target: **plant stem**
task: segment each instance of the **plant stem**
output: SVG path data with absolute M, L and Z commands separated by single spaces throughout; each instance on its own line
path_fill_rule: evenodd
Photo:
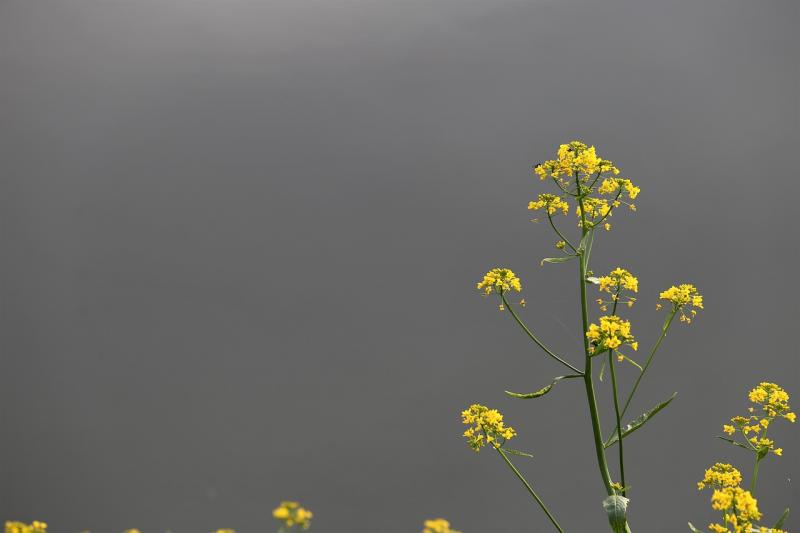
M 583 374 L 580 370 L 554 353 L 541 342 L 529 329 L 521 320 L 508 302 L 504 294 L 501 292 L 501 299 L 504 305 L 519 325 L 534 342 L 544 351 L 550 356 L 573 371 L 579 374 Z
M 616 419 L 616 427 L 617 434 L 621 437 L 621 418 L 618 397 L 618 392 L 614 361 L 613 360 L 613 350 L 608 350 L 609 364 L 612 384 L 614 404 Z M 619 454 L 620 482 L 623 488 L 621 494 L 625 497 L 626 489 L 624 462 L 624 453 L 622 443 L 623 439 L 620 437 L 618 441 Z
M 495 449 L 500 455 L 509 467 L 524 485 L 527 490 L 539 505 L 554 526 L 560 533 L 564 533 L 564 531 L 538 495 L 527 481 L 509 459 L 503 450 L 496 446 Z
M 579 258 L 579 276 L 581 312 L 582 317 L 585 364 L 583 375 L 586 391 L 599 470 L 608 495 L 613 495 L 615 492 L 611 485 L 611 480 L 607 464 L 601 431 L 596 398 L 594 390 L 592 371 L 592 359 L 589 353 L 589 341 L 585 334 L 589 330 L 587 301 L 586 297 L 586 283 L 587 261 L 583 251 Z M 584 205 L 582 195 L 582 190 L 577 173 L 575 177 L 578 201 L 581 220 L 582 241 L 588 231 Z
M 750 491 L 753 496 L 755 496 L 755 492 L 757 483 L 757 481 L 761 459 L 757 454 L 752 477 L 750 485 Z
M 677 312 L 677 309 L 673 309 L 664 326 L 662 329 L 662 333 L 652 349 L 642 370 L 636 380 L 628 396 L 621 413 L 624 416 L 637 389 L 643 377 L 651 363 L 658 348 L 665 337 L 670 326 Z M 620 433 L 620 442 L 622 437 Z

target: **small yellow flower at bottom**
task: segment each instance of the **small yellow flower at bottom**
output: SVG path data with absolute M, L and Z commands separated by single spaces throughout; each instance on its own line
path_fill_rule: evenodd
M 12 521 L 7 521 L 5 524 L 5 533 L 46 533 L 47 527 L 46 523 L 38 521 L 34 521 L 30 524 L 26 524 L 22 522 Z
M 281 525 L 290 528 L 297 526 L 303 529 L 309 529 L 314 514 L 300 506 L 299 502 L 287 501 L 282 501 L 279 506 L 273 510 L 273 517 L 284 524 Z
M 426 520 L 424 523 L 424 528 L 422 533 L 462 533 L 450 528 L 450 524 L 447 520 L 440 518 L 436 518 L 438 519 Z

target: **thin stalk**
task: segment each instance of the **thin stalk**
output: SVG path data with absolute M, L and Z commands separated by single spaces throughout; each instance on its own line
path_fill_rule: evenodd
M 516 321 L 525 332 L 545 353 L 578 374 L 582 374 L 582 372 L 576 367 L 557 355 L 544 345 L 530 330 L 521 320 L 506 299 L 505 294 L 501 293 L 501 299 L 504 305 Z
M 755 463 L 752 477 L 750 485 L 750 491 L 753 496 L 755 496 L 755 493 L 760 463 L 762 458 L 759 458 L 759 455 L 756 455 L 756 459 Z
M 509 459 L 503 450 L 496 446 L 495 449 L 522 483 L 547 516 L 559 533 L 564 533 L 562 528 L 541 499 L 526 479 L 522 475 Z
M 616 430 L 618 435 L 621 436 L 621 417 L 619 405 L 617 383 L 615 369 L 615 365 L 613 359 L 613 350 L 608 350 L 609 364 L 612 384 L 614 404 L 616 419 Z M 623 488 L 621 492 L 625 497 L 626 489 L 624 462 L 623 439 L 620 437 L 618 441 L 619 454 L 620 482 Z
M 592 359 L 589 353 L 589 341 L 585 334 L 589 327 L 587 302 L 586 297 L 586 277 L 587 265 L 585 256 L 583 252 L 579 258 L 579 275 L 581 307 L 585 361 L 585 365 L 583 374 L 592 425 L 593 436 L 600 473 L 608 495 L 612 495 L 616 493 L 612 487 L 600 426 L 600 422 L 593 382 Z M 588 231 L 580 181 L 577 173 L 575 177 L 577 189 L 578 202 L 581 219 L 582 238 Z
M 571 248 L 573 252 L 577 253 L 577 250 L 572 244 L 562 233 L 556 226 L 552 218 L 552 216 L 548 211 L 547 213 L 548 219 L 550 224 L 552 228 L 565 244 Z
M 653 347 L 643 368 L 636 380 L 629 394 L 622 410 L 622 416 L 626 413 L 632 399 L 643 377 L 650 365 L 661 343 L 665 337 L 670 326 L 678 310 L 677 309 L 673 309 L 662 330 L 662 333 Z M 620 441 L 622 440 L 620 433 Z

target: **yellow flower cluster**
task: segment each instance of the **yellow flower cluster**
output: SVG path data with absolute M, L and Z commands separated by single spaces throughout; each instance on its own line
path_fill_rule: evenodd
M 739 487 L 727 487 L 719 489 L 715 489 L 711 499 L 712 509 L 722 512 L 724 519 L 724 524 L 709 524 L 709 529 L 715 533 L 750 533 L 753 527 L 753 522 L 759 520 L 762 515 L 757 506 L 757 501 L 750 492 Z
M 556 195 L 550 194 L 538 194 L 538 200 L 529 202 L 528 209 L 533 210 L 545 209 L 548 215 L 552 215 L 560 210 L 565 216 L 569 210 L 569 204 L 562 198 Z
M 775 418 L 782 418 L 794 423 L 797 415 L 791 411 L 788 393 L 775 383 L 763 382 L 749 392 L 748 399 L 762 410 L 762 416 L 754 414 L 746 416 L 736 416 L 731 419 L 731 424 L 722 425 L 724 432 L 731 436 L 740 431 L 745 438 L 749 448 L 761 456 L 769 452 L 781 457 L 783 451 L 782 448 L 776 448 L 773 440 L 766 437 L 767 430 Z M 755 413 L 756 407 L 750 407 L 748 412 Z
M 592 348 L 590 353 L 596 353 L 617 348 L 624 344 L 630 345 L 634 350 L 638 350 L 638 344 L 631 333 L 631 323 L 615 315 L 600 317 L 599 324 L 591 324 L 586 334 L 591 343 Z
M 511 427 L 504 426 L 503 415 L 498 411 L 479 404 L 474 404 L 462 412 L 462 420 L 463 424 L 471 426 L 463 434 L 467 439 L 469 445 L 474 451 L 479 452 L 482 447 L 489 444 L 497 448 L 501 447 L 505 441 L 513 438 L 516 434 L 515 430 Z
M 424 523 L 424 528 L 422 533 L 462 533 L 450 528 L 450 524 L 447 520 L 440 518 L 430 520 L 426 520 Z
M 46 533 L 47 527 L 46 523 L 38 521 L 34 521 L 30 524 L 26 524 L 21 522 L 11 521 L 7 521 L 5 524 L 5 533 Z
M 682 284 L 677 286 L 673 286 L 666 290 L 660 293 L 660 299 L 666 300 L 672 303 L 672 308 L 673 312 L 680 312 L 680 321 L 689 324 L 697 313 L 696 308 L 703 309 L 703 297 L 699 293 L 696 287 L 691 284 Z M 688 316 L 684 311 L 687 306 L 692 307 Z M 660 303 L 656 308 L 661 308 Z
M 300 506 L 299 502 L 287 501 L 282 501 L 279 506 L 273 510 L 273 517 L 277 520 L 283 523 L 284 527 L 293 528 L 295 525 L 304 529 L 308 529 L 311 524 L 311 520 L 313 517 L 313 513 Z
M 510 269 L 504 268 L 494 268 L 486 273 L 482 281 L 477 284 L 477 289 L 483 291 L 487 295 L 493 292 L 500 294 L 507 292 L 513 289 L 518 292 L 521 291 L 521 283 L 519 278 Z
M 595 147 L 587 145 L 579 141 L 573 141 L 560 145 L 556 160 L 548 160 L 534 168 L 534 172 L 543 180 L 549 177 L 556 179 L 564 177 L 568 178 L 576 175 L 585 179 L 593 174 L 609 172 L 614 175 L 619 174 L 619 170 L 609 161 L 604 160 L 597 156 Z
M 215 533 L 234 533 L 236 532 L 232 529 L 218 529 Z
M 613 163 L 598 156 L 595 148 L 579 141 L 573 141 L 559 146 L 557 159 L 545 161 L 533 169 L 542 181 L 551 177 L 562 193 L 578 198 L 576 212 L 580 219 L 578 223 L 579 227 L 585 225 L 588 229 L 602 224 L 609 231 L 611 226 L 607 219 L 612 215 L 612 211 L 622 203 L 622 196 L 625 192 L 629 200 L 635 199 L 641 190 L 628 179 L 618 177 L 620 171 Z M 528 208 L 535 209 L 547 208 L 550 216 L 559 209 L 564 210 L 568 209 L 567 203 L 560 196 L 550 195 L 540 195 L 538 202 L 531 202 Z M 614 195 L 610 199 L 592 196 L 592 192 L 601 195 Z M 634 204 L 626 202 L 632 211 L 637 209 Z
M 740 471 L 731 465 L 726 463 L 717 463 L 706 470 L 703 480 L 697 483 L 699 491 L 708 487 L 719 488 L 737 487 L 742 483 L 742 476 Z
M 616 268 L 607 275 L 599 277 L 595 280 L 599 285 L 599 290 L 611 294 L 612 302 L 607 302 L 600 298 L 596 301 L 603 311 L 607 310 L 606 303 L 615 303 L 620 301 L 620 295 L 624 289 L 633 292 L 638 292 L 638 279 L 628 271 L 622 268 Z M 624 303 L 630 307 L 632 307 L 637 298 L 627 297 Z
M 599 194 L 612 194 L 619 191 L 624 191 L 627 195 L 629 199 L 634 200 L 640 192 L 640 188 L 634 185 L 631 180 L 623 178 L 612 177 L 612 178 L 605 178 L 597 190 Z

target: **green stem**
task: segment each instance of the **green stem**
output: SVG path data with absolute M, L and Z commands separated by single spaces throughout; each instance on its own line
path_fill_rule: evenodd
M 527 490 L 539 505 L 554 526 L 560 533 L 564 533 L 564 531 L 538 495 L 527 481 L 509 459 L 503 450 L 496 446 L 495 449 L 500 455 L 509 467 L 524 485 Z
M 585 360 L 585 365 L 583 374 L 589 408 L 598 465 L 602 479 L 608 495 L 616 494 L 611 485 L 611 478 L 609 472 L 601 433 L 599 416 L 593 382 L 592 361 L 589 351 L 589 341 L 585 334 L 589 330 L 588 311 L 586 296 L 586 277 L 587 265 L 585 256 L 583 252 L 579 258 L 579 274 L 581 309 Z M 579 176 L 575 175 L 578 195 L 578 202 L 581 219 L 581 225 L 582 237 L 585 237 L 588 231 Z
M 636 380 L 627 398 L 621 413 L 624 416 L 643 377 L 650 365 L 658 349 L 666 335 L 669 328 L 678 310 L 677 308 L 674 308 L 671 313 L 662 329 L 662 333 L 652 349 L 642 370 Z M 620 436 L 620 441 L 621 440 L 621 433 Z
M 614 361 L 613 360 L 613 350 L 608 350 L 609 360 L 609 364 L 612 384 L 614 404 L 616 419 L 616 428 L 617 434 L 621 436 L 621 419 L 618 396 L 618 392 Z M 623 439 L 618 439 L 619 455 L 620 481 L 623 488 L 621 492 L 625 497 L 626 489 L 624 462 Z
M 757 483 L 757 481 L 761 459 L 757 454 L 752 477 L 750 485 L 750 491 L 753 496 L 755 496 L 755 492 Z
M 503 303 L 515 320 L 531 339 L 544 351 L 550 356 L 573 371 L 579 374 L 583 373 L 576 367 L 557 355 L 544 345 L 530 330 L 521 320 L 508 302 L 504 294 L 501 292 L 500 296 Z
M 549 212 L 547 212 L 548 219 L 551 226 L 555 233 L 560 237 L 563 242 L 571 248 L 573 252 L 577 253 L 577 250 L 572 244 L 562 233 L 556 226 Z

